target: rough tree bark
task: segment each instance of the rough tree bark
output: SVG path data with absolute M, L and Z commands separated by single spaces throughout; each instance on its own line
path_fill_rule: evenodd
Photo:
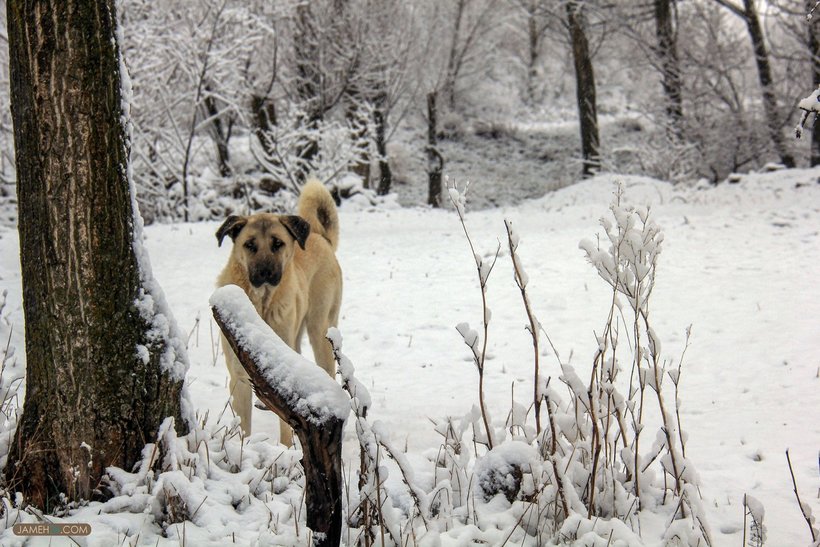
M 105 498 L 102 480 L 107 466 L 131 469 L 165 417 L 172 416 L 184 427 L 180 410 L 184 349 L 165 335 L 156 335 L 156 298 L 162 298 L 135 250 L 135 223 L 139 223 L 128 177 L 128 140 L 121 83 L 121 68 L 114 0 L 92 2 L 77 0 L 9 0 L 7 4 L 10 57 L 11 99 L 18 179 L 19 225 L 25 320 L 27 371 L 25 406 L 6 470 L 11 491 L 22 491 L 26 501 L 46 510 L 54 509 L 63 493 L 69 500 Z
M 223 334 L 249 376 L 255 392 L 259 399 L 292 427 L 299 439 L 303 455 L 302 459 L 305 476 L 306 523 L 314 534 L 313 547 L 335 547 L 340 545 L 342 517 L 342 437 L 345 420 L 332 417 L 326 418 L 321 427 L 311 422 L 310 410 L 304 402 L 280 390 L 267 379 L 253 356 L 256 352 L 237 341 L 240 327 L 217 306 L 213 306 L 213 315 Z M 252 306 L 248 300 L 247 306 Z
M 585 31 L 585 23 L 582 11 L 583 6 L 574 0 L 570 0 L 566 5 L 567 17 L 572 47 L 576 78 L 576 92 L 579 114 L 583 163 L 582 176 L 586 178 L 591 176 L 600 168 L 599 143 L 595 79 L 589 46 Z
M 669 123 L 668 131 L 671 136 L 679 139 L 682 135 L 681 122 L 683 118 L 682 91 L 682 82 L 679 59 L 678 58 L 676 33 L 674 23 L 673 0 L 654 0 L 654 13 L 655 17 L 658 55 L 660 59 L 662 76 L 662 84 L 666 100 L 666 110 Z

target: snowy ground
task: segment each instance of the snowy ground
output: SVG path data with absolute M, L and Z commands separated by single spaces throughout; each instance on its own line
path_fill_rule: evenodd
M 628 202 L 650 204 L 665 234 L 652 313 L 666 356 L 676 362 L 684 345 L 685 329 L 692 324 L 692 343 L 685 356 L 681 388 L 683 427 L 688 433 L 687 455 L 696 465 L 715 546 L 738 546 L 743 542 L 743 493 L 756 497 L 766 508 L 767 546 L 808 546 L 810 534 L 795 501 L 784 453 L 789 448 L 802 498 L 820 515 L 820 320 L 820 185 L 816 184 L 820 170 L 796 170 L 770 174 L 744 176 L 740 184 L 701 189 L 673 189 L 667 184 L 635 177 L 617 177 L 626 183 Z M 411 461 L 423 465 L 420 454 L 441 444 L 429 419 L 466 414 L 477 401 L 477 375 L 468 352 L 454 326 L 463 321 L 480 324 L 481 300 L 471 255 L 455 212 L 415 208 L 368 210 L 347 203 L 341 210 L 342 239 L 338 254 L 344 273 L 345 294 L 340 324 L 345 350 L 375 399 L 370 416 L 390 426 L 394 443 L 407 449 Z M 586 376 L 596 347 L 594 333 L 603 327 L 610 292 L 578 249 L 580 239 L 594 237 L 611 199 L 615 177 L 601 176 L 511 208 L 468 211 L 466 221 L 476 247 L 489 256 L 505 237 L 503 219 L 512 220 L 521 238 L 519 252 L 530 278 L 530 295 L 537 314 L 562 357 Z M 189 382 L 194 407 L 215 417 L 223 413 L 227 397 L 227 376 L 221 358 L 214 359 L 216 332 L 207 303 L 216 277 L 227 257 L 230 246 L 216 247 L 217 222 L 182 225 L 155 225 L 145 231 L 155 274 L 182 329 L 191 333 Z M 522 399 L 532 388 L 532 343 L 523 328 L 526 320 L 508 255 L 503 252 L 489 281 L 488 301 L 494 315 L 490 327 L 486 393 L 492 413 L 501 417 L 509 411 L 512 387 Z M 7 318 L 16 325 L 13 341 L 21 351 L 22 314 L 16 232 L 3 229 L 0 240 L 0 287 L 9 290 Z M 276 438 L 276 423 L 273 414 L 255 410 L 254 431 Z M 344 450 L 349 466 L 359 461 L 354 431 L 348 427 Z M 543 352 L 544 374 L 559 375 L 555 356 Z M 0 538 L 3 544 L 13 539 L 8 529 Z M 138 542 L 158 540 L 147 533 Z

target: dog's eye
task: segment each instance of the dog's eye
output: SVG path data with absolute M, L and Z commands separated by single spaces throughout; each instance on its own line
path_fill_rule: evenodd
M 256 253 L 257 251 L 257 247 L 254 241 L 250 240 L 243 245 L 247 249 L 252 253 Z
M 282 247 L 284 246 L 284 242 L 276 238 L 275 237 L 272 241 L 271 246 L 272 251 L 276 252 L 278 250 Z

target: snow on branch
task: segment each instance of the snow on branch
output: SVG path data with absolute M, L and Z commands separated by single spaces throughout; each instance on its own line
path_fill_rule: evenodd
M 333 419 L 344 421 L 350 413 L 350 402 L 340 385 L 327 375 L 325 371 L 290 348 L 262 319 L 242 289 L 233 284 L 215 290 L 210 300 L 216 320 L 224 332 L 234 338 L 238 357 L 240 352 L 247 354 L 257 368 L 256 375 L 248 371 L 257 394 L 261 397 L 260 390 L 268 392 L 280 402 L 276 405 L 290 407 L 312 424 L 321 425 Z M 267 386 L 259 386 L 259 379 L 266 381 Z
M 344 423 L 350 412 L 350 401 L 340 386 L 326 372 L 291 349 L 261 318 L 243 290 L 237 286 L 229 285 L 216 290 L 210 300 L 216 322 L 248 375 L 258 397 L 293 428 L 300 441 L 305 478 L 306 523 L 313 533 L 312 547 L 328 547 L 340 544 L 342 519 L 342 491 L 341 448 Z
M 804 111 L 798 124 L 795 128 L 795 135 L 797 139 L 801 138 L 806 122 L 810 114 L 814 113 L 815 124 L 818 113 L 820 113 L 820 87 L 817 88 L 808 96 L 800 100 L 797 106 Z

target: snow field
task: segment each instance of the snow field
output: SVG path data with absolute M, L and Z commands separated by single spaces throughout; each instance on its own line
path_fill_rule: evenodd
M 764 506 L 768 546 L 809 545 L 809 532 L 794 499 L 784 451 L 789 448 L 802 499 L 818 513 L 820 429 L 820 288 L 820 199 L 819 170 L 796 170 L 744 176 L 740 184 L 701 189 L 677 188 L 646 178 L 603 175 L 515 207 L 471 212 L 468 197 L 466 223 L 479 255 L 490 260 L 501 241 L 501 254 L 488 282 L 487 305 L 492 310 L 485 377 L 486 403 L 494 419 L 502 423 L 513 398 L 527 405 L 532 392 L 532 342 L 524 327 L 527 322 L 506 245 L 504 219 L 511 220 L 520 239 L 518 253 L 529 277 L 528 292 L 535 312 L 565 363 L 569 362 L 582 378 L 587 378 L 612 294 L 584 257 L 578 243 L 602 233 L 597 220 L 606 214 L 617 179 L 625 182 L 627 203 L 648 204 L 665 237 L 651 306 L 652 320 L 668 361 L 676 366 L 685 344 L 685 330 L 692 324 L 692 339 L 684 359 L 680 391 L 681 424 L 688 436 L 686 457 L 695 464 L 714 546 L 739 545 L 743 534 L 743 495 L 750 494 Z M 340 328 L 345 350 L 374 401 L 368 417 L 391 435 L 393 446 L 403 448 L 420 485 L 429 491 L 433 485 L 434 468 L 425 455 L 443 442 L 430 420 L 466 415 L 477 402 L 477 376 L 470 352 L 455 327 L 464 321 L 480 332 L 481 300 L 474 262 L 455 213 L 450 210 L 405 209 L 373 210 L 347 202 L 339 211 L 342 231 L 339 253 L 345 284 Z M 208 412 L 210 432 L 232 423 L 227 403 L 227 371 L 214 346 L 219 338 L 207 304 L 230 247 L 217 248 L 214 236 L 218 221 L 181 225 L 151 225 L 143 229 L 155 276 L 181 329 L 188 333 L 189 389 L 194 409 L 202 416 Z M 208 492 L 199 515 L 184 528 L 189 545 L 219 545 L 232 536 L 240 543 L 300 544 L 293 530 L 291 501 L 298 499 L 288 454 L 264 440 L 275 439 L 278 420 L 272 413 L 255 410 L 255 432 L 245 455 L 225 456 L 232 462 L 253 461 L 262 467 L 286 463 L 276 477 L 265 477 L 247 467 L 238 476 L 216 470 L 199 480 L 202 490 L 191 492 L 190 503 L 196 506 L 198 493 Z M 98 517 L 99 506 L 79 510 L 70 520 L 92 519 L 96 531 L 87 544 L 107 544 L 140 534 L 139 543 L 178 545 L 183 531 L 178 525 L 166 540 L 148 513 L 133 514 L 139 487 L 110 501 Z M 3 231 L 0 238 L 2 288 L 9 290 L 6 318 L 15 325 L 12 340 L 18 349 L 18 371 L 23 359 L 21 296 L 16 232 Z M 504 538 L 467 526 L 441 534 L 440 545 L 467 545 L 470 539 Z M 657 545 L 668 522 L 646 513 L 640 519 L 645 545 Z M 482 514 L 501 528 L 515 523 L 509 508 L 496 499 L 481 507 Z M 557 360 L 542 337 L 541 367 L 554 389 L 561 389 Z M 344 445 L 346 473 L 358 467 L 358 444 L 350 418 Z M 277 493 L 261 504 L 248 499 L 255 477 Z M 398 507 L 408 497 L 397 473 L 391 472 L 388 487 Z M 649 417 L 647 439 L 653 439 L 658 422 Z M 8 529 L 0 538 L 4 545 L 13 539 Z M 123 477 L 122 484 L 140 484 L 135 477 Z

